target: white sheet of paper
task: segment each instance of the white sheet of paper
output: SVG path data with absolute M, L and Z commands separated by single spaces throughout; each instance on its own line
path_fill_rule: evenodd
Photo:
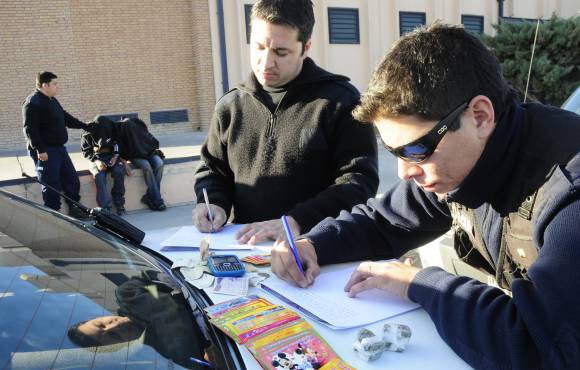
M 313 316 L 319 319 L 318 321 L 336 329 L 343 329 L 365 325 L 410 311 L 419 307 L 418 304 L 405 300 L 393 294 L 376 289 L 363 292 L 355 298 L 349 298 L 344 288 L 353 271 L 352 267 L 335 271 L 321 273 L 316 279 L 313 285 L 305 289 L 294 286 L 274 276 L 264 281 L 260 284 L 277 293 L 276 295 L 304 313 L 304 309 Z
M 203 238 L 209 237 L 210 241 L 210 250 L 250 250 L 254 248 L 252 245 L 238 243 L 235 237 L 236 233 L 243 225 L 237 224 L 228 224 L 219 233 L 201 233 L 193 225 L 181 227 L 169 237 L 161 242 L 162 251 L 178 251 L 181 249 L 198 249 Z
M 243 295 L 247 295 L 249 287 L 249 277 L 219 277 L 215 279 L 214 284 L 211 289 L 211 293 L 221 294 L 241 296 Z

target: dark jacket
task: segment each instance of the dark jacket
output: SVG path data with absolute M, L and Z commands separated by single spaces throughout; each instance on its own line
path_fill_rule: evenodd
M 98 118 L 94 121 L 89 123 L 85 129 L 81 132 L 81 150 L 85 158 L 93 162 L 97 160 L 109 161 L 112 155 L 119 154 L 119 145 L 114 133 L 114 127 L 115 123 L 107 119 Z
M 217 103 L 207 138 L 201 150 L 202 161 L 195 174 L 195 190 L 198 202 L 203 202 L 202 188 L 206 187 L 211 203 L 221 206 L 228 214 L 233 206 L 233 223 L 246 223 L 279 218 L 283 213 L 292 216 L 305 232 L 326 216 L 335 216 L 343 209 L 349 209 L 375 195 L 378 187 L 377 146 L 372 126 L 355 121 L 350 113 L 359 100 L 359 94 L 346 77 L 332 74 L 316 66 L 312 60 L 307 58 L 298 77 L 293 81 L 274 112 L 270 111 L 259 93 L 260 87 L 253 73 L 247 82 L 231 90 Z
M 533 172 L 537 169 L 548 168 L 545 158 L 557 158 L 551 165 L 559 165 L 544 186 L 544 194 L 533 219 L 533 241 L 540 254 L 528 271 L 529 280 L 517 279 L 512 282 L 512 299 L 500 289 L 460 276 L 455 276 L 435 267 L 425 268 L 417 274 L 408 291 L 410 299 L 422 305 L 434 322 L 441 336 L 463 359 L 476 368 L 495 369 L 576 369 L 580 367 L 580 317 L 577 313 L 580 302 L 580 159 L 580 117 L 572 113 L 536 104 L 520 106 L 514 105 L 503 115 L 474 168 L 458 189 L 448 194 L 446 202 L 439 202 L 434 194 L 424 192 L 412 182 L 401 182 L 386 193 L 382 199 L 369 201 L 367 205 L 358 207 L 349 214 L 345 212 L 336 220 L 328 220 L 318 225 L 308 236 L 313 241 L 321 264 L 368 259 L 382 259 L 401 256 L 405 251 L 428 242 L 449 229 L 452 220 L 447 202 L 456 202 L 475 209 L 477 227 L 481 229 L 490 255 L 496 261 L 500 247 L 503 217 L 516 210 L 522 196 L 539 187 L 541 183 L 530 184 L 529 178 L 521 169 Z
M 46 152 L 46 147 L 51 146 L 60 146 L 65 144 L 68 139 L 67 127 L 72 128 L 85 128 L 85 124 L 68 113 L 62 107 L 56 98 L 49 98 L 37 89 L 36 91 L 27 97 L 22 107 L 23 123 L 24 127 L 23 130 L 27 140 L 27 145 L 29 150 L 35 150 L 39 153 Z
M 146 158 L 158 152 L 163 159 L 163 155 L 159 151 L 159 141 L 149 132 L 145 123 L 141 120 L 137 118 L 129 118 L 115 123 L 115 134 L 118 140 L 121 145 L 121 149 L 120 153 L 121 157 L 127 160 L 131 160 L 135 158 Z
M 140 277 L 133 277 L 119 286 L 115 292 L 119 307 L 118 315 L 130 318 L 132 322 L 145 330 L 145 344 L 149 345 L 165 357 L 187 368 L 191 367 L 190 357 L 203 358 L 204 354 L 203 350 L 208 344 L 194 317 L 194 313 L 188 311 L 188 303 L 182 294 L 177 294 L 168 286 L 152 282 L 147 274 Z

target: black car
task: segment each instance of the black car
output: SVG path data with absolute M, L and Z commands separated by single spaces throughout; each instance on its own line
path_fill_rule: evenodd
M 187 284 L 179 272 L 170 270 L 170 263 L 166 258 L 118 236 L 92 221 L 81 222 L 0 189 L 0 369 L 245 369 L 236 345 L 208 323 L 202 309 L 211 303 L 204 293 Z

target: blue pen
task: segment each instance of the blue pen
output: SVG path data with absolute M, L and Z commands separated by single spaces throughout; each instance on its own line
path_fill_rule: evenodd
M 205 361 L 198 359 L 194 357 L 190 357 L 190 360 L 195 363 L 199 364 L 212 369 L 215 369 L 215 367 L 209 363 Z
M 284 214 L 281 218 L 281 219 L 291 251 L 294 257 L 296 263 L 300 271 L 304 274 L 304 270 L 301 262 L 300 259 L 296 245 L 295 245 L 293 236 L 286 217 Z

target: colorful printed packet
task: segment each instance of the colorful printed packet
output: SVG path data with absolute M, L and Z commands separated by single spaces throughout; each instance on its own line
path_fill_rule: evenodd
M 213 312 L 210 316 L 210 322 L 216 326 L 238 343 L 243 344 L 249 339 L 253 337 L 291 321 L 302 318 L 297 313 L 282 306 L 276 306 L 264 299 L 256 296 L 253 300 L 248 301 L 242 300 L 237 300 L 239 306 L 225 304 L 218 308 L 210 307 L 208 312 Z
M 338 356 L 335 353 L 324 339 L 307 323 L 305 322 L 296 325 L 292 325 L 284 328 L 273 334 L 268 333 L 247 345 L 254 356 L 260 363 L 263 368 L 275 370 L 280 368 L 299 369 L 317 369 L 322 367 Z M 301 326 L 303 330 L 299 330 L 293 326 Z
M 210 318 L 220 314 L 230 309 L 235 308 L 249 302 L 261 298 L 256 295 L 249 295 L 230 300 L 214 305 L 204 308 Z
M 239 344 L 245 344 L 252 354 L 264 369 L 276 370 L 281 369 L 310 370 L 314 369 L 337 370 L 353 370 L 350 366 L 342 361 L 323 338 L 315 331 L 313 327 L 295 312 L 282 306 L 275 305 L 267 300 L 256 295 L 241 297 L 212 306 L 205 309 L 210 319 L 210 322 Z
M 240 317 L 252 312 L 255 312 L 275 307 L 272 303 L 262 298 L 258 298 L 245 303 L 239 306 L 231 307 L 227 309 L 216 314 L 210 314 L 210 320 L 214 320 L 217 322 L 221 322 L 229 320 L 234 317 Z

